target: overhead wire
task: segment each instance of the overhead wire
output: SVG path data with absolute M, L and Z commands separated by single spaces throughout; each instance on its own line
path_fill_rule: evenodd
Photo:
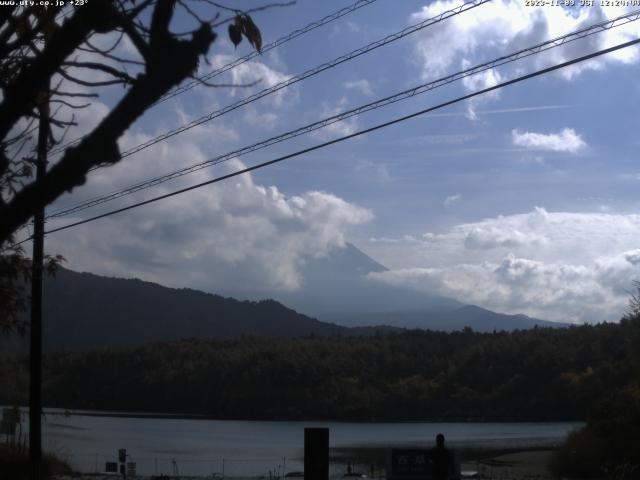
M 127 157 L 158 143 L 210 121 L 297 83 L 312 77 L 365 54 L 426 28 L 439 23 L 449 18 L 489 2 L 493 0 L 470 0 L 465 3 L 403 29 L 327 62 L 310 69 L 300 74 L 296 75 L 246 97 L 200 117 L 188 123 L 157 136 L 143 143 L 129 149 L 121 153 L 121 158 Z M 92 170 L 99 168 L 95 166 Z
M 140 202 L 86 219 L 48 230 L 44 234 L 49 234 L 72 228 L 168 198 L 215 183 L 296 157 L 335 144 L 384 128 L 394 125 L 425 114 L 472 98 L 511 85 L 527 80 L 594 58 L 640 43 L 640 38 L 635 39 L 561 63 L 532 72 L 456 98 L 380 124 L 319 144 L 264 162 L 197 184 L 168 193 Z M 24 243 L 28 239 L 18 243 Z
M 456 81 L 530 56 L 575 41 L 640 19 L 640 9 L 620 16 L 535 45 L 455 73 L 411 88 L 323 119 L 284 133 L 226 153 L 200 163 L 151 179 L 124 188 L 106 195 L 100 196 L 64 209 L 57 210 L 48 215 L 47 219 L 65 216 L 117 199 L 223 162 L 240 155 L 250 153 L 319 129 L 354 116 L 392 104 L 438 88 Z
M 358 0 L 357 2 L 322 18 L 322 19 L 312 22 L 301 28 L 297 29 L 286 35 L 262 47 L 260 53 L 254 50 L 244 56 L 230 62 L 210 72 L 183 86 L 177 88 L 160 98 L 155 104 L 158 104 L 183 93 L 201 84 L 202 81 L 207 81 L 228 71 L 256 57 L 282 45 L 321 26 L 334 21 L 365 6 L 372 4 L 378 0 Z
M 240 65 L 254 58 L 262 53 L 265 53 L 318 28 L 332 22 L 365 6 L 375 3 L 378 0 L 357 0 L 356 2 L 309 24 L 293 31 L 262 47 L 261 52 L 253 50 L 250 53 L 236 59 L 210 72 L 183 86 L 175 88 L 173 91 L 167 93 L 151 106 L 157 105 L 167 100 L 183 93 L 201 84 L 202 81 L 207 81 Z M 52 150 L 49 155 L 57 155 L 73 144 L 79 143 L 83 137 L 79 137 L 67 143 Z
M 391 43 L 471 9 L 478 7 L 493 0 L 470 0 L 456 7 L 445 11 L 366 45 L 287 79 L 219 109 L 202 116 L 186 124 L 158 136 L 133 148 L 127 150 L 120 154 L 123 158 L 134 154 L 155 144 L 210 121 L 290 86 L 314 76 Z

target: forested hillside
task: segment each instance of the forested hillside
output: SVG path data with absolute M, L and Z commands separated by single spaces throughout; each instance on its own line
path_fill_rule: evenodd
M 190 289 L 174 289 L 141 280 L 111 278 L 59 268 L 55 278 L 47 277 L 44 290 L 44 347 L 46 351 L 78 350 L 114 346 L 137 346 L 152 342 L 178 340 L 182 338 L 206 338 L 227 339 L 236 338 L 243 334 L 292 337 L 308 335 L 334 335 L 347 333 L 347 328 L 314 319 L 298 313 L 273 300 L 251 301 L 241 301 Z
M 316 275 L 323 278 L 330 288 L 315 277 L 316 282 L 289 298 L 324 304 L 326 309 L 336 308 L 342 301 L 371 309 L 365 316 L 353 311 L 342 315 L 314 318 L 298 312 L 275 300 L 244 301 L 191 289 L 176 289 L 141 280 L 113 278 L 59 268 L 56 277 L 45 277 L 43 305 L 43 343 L 45 351 L 74 351 L 108 347 L 140 346 L 151 342 L 174 341 L 186 338 L 229 340 L 245 335 L 286 337 L 352 335 L 367 335 L 376 329 L 419 328 L 450 331 L 469 326 L 479 331 L 508 330 L 546 326 L 563 327 L 567 324 L 547 322 L 520 315 L 501 314 L 470 305 L 462 306 L 456 302 L 420 295 L 416 292 L 401 292 L 381 284 L 364 290 L 359 286 L 361 270 L 372 270 L 377 264 L 360 252 L 361 258 L 353 246 L 347 255 L 315 263 Z M 0 350 L 28 352 L 28 338 L 0 336 Z M 345 272 L 335 268 L 341 261 Z M 392 311 L 385 310 L 382 305 L 397 309 Z M 421 310 L 419 300 L 426 302 Z M 400 309 L 402 303 L 407 310 Z
M 295 339 L 244 337 L 230 342 L 189 340 L 122 349 L 103 349 L 82 353 L 48 354 L 44 361 L 44 405 L 60 407 L 205 414 L 216 418 L 271 419 L 427 420 L 583 420 L 594 404 L 631 381 L 634 349 L 639 349 L 640 320 L 616 324 L 480 334 L 467 329 L 452 333 L 422 331 L 382 334 L 366 337 L 311 337 Z M 26 359 L 4 354 L 0 367 L 0 402 L 26 401 Z

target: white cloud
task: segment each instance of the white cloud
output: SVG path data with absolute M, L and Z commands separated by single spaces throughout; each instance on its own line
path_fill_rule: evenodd
M 336 246 L 343 246 L 350 228 L 371 220 L 373 213 L 330 193 L 316 190 L 304 191 L 290 197 L 274 186 L 256 184 L 250 175 L 246 174 L 228 181 L 198 189 L 175 197 L 47 237 L 47 251 L 66 255 L 70 268 L 115 276 L 138 277 L 177 287 L 189 286 L 216 292 L 286 289 L 296 289 L 300 282 L 299 269 L 308 258 L 324 255 Z M 87 183 L 57 201 L 52 210 L 75 203 L 206 160 L 236 146 L 248 127 L 272 128 L 283 114 L 284 110 L 297 100 L 296 87 L 285 89 L 223 121 L 200 125 L 144 150 L 111 167 L 92 172 Z M 180 124 L 186 124 L 210 109 L 228 103 L 229 97 L 242 97 L 284 81 L 290 77 L 283 69 L 272 68 L 260 61 L 251 61 L 239 66 L 212 82 L 242 84 L 260 80 L 259 84 L 249 89 L 195 89 L 189 98 L 174 99 L 151 111 L 118 141 L 122 150 L 138 145 Z M 205 169 L 123 198 L 93 210 L 50 222 L 51 227 L 63 225 L 75 220 L 202 182 L 243 167 L 240 160 L 236 159 L 221 165 Z M 93 109 L 80 112 L 83 127 L 95 124 L 109 109 L 95 101 Z M 213 69 L 236 57 L 216 55 L 211 58 Z M 355 118 L 337 128 L 355 128 Z M 346 99 L 335 105 L 326 105 L 327 109 L 340 109 Z
M 190 286 L 216 292 L 246 291 L 272 289 L 296 289 L 300 284 L 299 269 L 306 259 L 326 254 L 331 248 L 344 245 L 347 232 L 352 227 L 372 219 L 371 212 L 326 192 L 312 191 L 289 197 L 275 187 L 255 184 L 250 175 L 246 174 L 228 181 L 195 190 L 168 200 L 99 221 L 69 232 L 62 232 L 48 238 L 49 251 L 64 254 L 69 260 L 69 268 L 104 274 L 129 277 L 134 276 L 178 287 Z M 239 170 L 244 166 L 237 160 L 225 165 L 227 170 Z M 201 179 L 223 173 L 202 171 L 195 176 Z M 173 186 L 161 188 L 153 194 L 173 190 Z M 67 223 L 62 221 L 52 222 L 52 226 Z
M 446 207 L 451 206 L 457 203 L 462 199 L 462 195 L 460 194 L 453 194 L 455 195 L 447 196 L 442 204 Z
M 229 88 L 230 95 L 244 98 L 255 92 L 272 87 L 288 80 L 292 75 L 282 72 L 270 67 L 263 62 L 255 61 L 247 61 L 229 70 L 229 75 L 222 76 L 225 80 L 218 83 L 230 83 L 233 85 L 250 85 L 256 82 L 256 85 L 250 88 Z M 298 100 L 298 92 L 295 85 L 283 88 L 265 97 L 261 102 L 266 102 L 273 107 L 281 107 L 287 102 L 294 102 Z M 218 68 L 235 60 L 235 56 L 222 54 L 216 54 L 210 59 L 213 69 Z M 215 78 L 212 82 L 217 83 L 219 79 Z
M 540 318 L 568 322 L 615 320 L 621 316 L 628 302 L 628 294 L 620 289 L 624 286 L 630 288 L 632 280 L 639 277 L 640 269 L 629 259 L 636 259 L 640 250 L 634 250 L 600 260 L 589 266 L 558 263 L 547 263 L 508 255 L 499 262 L 483 262 L 476 264 L 458 264 L 448 268 L 419 268 L 403 269 L 371 275 L 376 279 L 393 284 L 410 285 L 416 288 L 458 298 L 466 302 L 480 305 L 493 310 L 514 313 L 523 313 Z
M 374 275 L 375 279 L 395 284 L 409 285 L 419 289 L 452 297 L 499 311 L 526 314 L 548 319 L 566 321 L 588 321 L 617 320 L 624 312 L 632 282 L 640 277 L 640 215 L 624 214 L 552 212 L 537 208 L 528 213 L 490 218 L 473 223 L 459 224 L 439 233 L 427 232 L 418 242 L 387 238 L 370 244 L 370 251 L 381 263 L 394 267 L 388 272 Z
M 476 75 L 463 78 L 462 83 L 464 88 L 469 92 L 474 92 L 486 89 L 494 86 L 498 84 L 502 81 L 501 75 L 498 71 L 491 69 Z M 494 90 L 483 95 L 475 97 L 467 101 L 467 118 L 473 121 L 477 119 L 476 111 L 478 106 L 494 100 L 498 99 L 500 94 L 498 90 Z M 468 61 L 463 61 L 463 70 L 471 67 Z
M 344 87 L 348 90 L 355 90 L 363 95 L 367 96 L 371 96 L 374 94 L 371 85 L 369 81 L 365 79 L 358 79 L 360 80 L 348 81 L 344 83 Z
M 333 136 L 343 136 L 355 133 L 359 126 L 358 117 L 357 115 L 344 120 L 329 124 L 321 129 L 313 132 L 312 135 L 321 138 L 327 138 Z M 348 102 L 346 97 L 343 97 L 336 101 L 326 101 L 322 102 L 320 112 L 318 118 L 322 119 L 339 114 L 347 109 Z
M 590 7 L 572 9 L 529 6 L 519 0 L 500 0 L 481 5 L 424 30 L 414 36 L 415 54 L 414 61 L 419 67 L 423 79 L 432 79 L 531 46 L 615 17 L 633 8 L 602 7 L 598 4 Z M 563 62 L 581 55 L 627 41 L 638 36 L 640 28 L 635 21 L 602 33 L 567 43 L 501 69 L 503 79 L 513 75 L 516 70 L 539 68 Z M 585 70 L 600 70 L 612 63 L 637 63 L 639 56 L 637 47 L 632 47 L 560 70 L 558 76 L 570 81 Z M 411 16 L 409 23 L 415 23 L 461 5 L 463 0 L 439 0 L 430 3 Z
M 387 164 L 383 163 L 382 161 L 378 161 L 374 162 L 370 160 L 365 159 L 361 159 L 356 162 L 354 171 L 361 173 L 365 172 L 370 175 L 374 178 L 381 182 L 388 182 L 392 181 L 392 177 Z
M 370 220 L 373 213 L 326 192 L 311 190 L 289 197 L 276 187 L 256 184 L 250 175 L 246 174 L 227 181 L 209 186 L 49 237 L 47 243 L 49 251 L 65 255 L 73 269 L 126 277 L 134 276 L 178 287 L 188 286 L 218 292 L 284 289 L 296 289 L 300 283 L 299 268 L 308 258 L 325 254 L 333 247 L 342 246 L 350 228 Z M 273 128 L 288 107 L 297 100 L 296 87 L 281 90 L 264 101 L 254 103 L 224 121 L 202 124 L 144 150 L 111 167 L 92 172 L 86 184 L 58 200 L 52 209 L 63 207 L 157 176 L 205 161 L 236 146 L 248 128 Z M 172 100 L 152 111 L 136 127 L 129 130 L 119 141 L 122 150 L 136 146 L 176 126 L 187 124 L 207 111 L 228 103 L 231 96 L 243 97 L 286 80 L 289 75 L 262 62 L 252 61 L 239 66 L 212 82 L 242 84 L 260 80 L 259 84 L 249 89 L 231 88 L 206 88 L 194 90 L 191 97 Z M 146 199 L 215 178 L 223 174 L 244 168 L 239 158 L 201 170 L 107 204 L 102 209 L 81 212 L 78 217 L 52 221 L 50 225 L 61 225 L 86 216 Z M 213 56 L 207 71 L 227 63 L 236 57 L 218 54 Z
M 470 229 L 466 235 L 464 241 L 464 247 L 471 250 L 480 249 L 485 250 L 499 248 L 507 248 L 511 249 L 521 247 L 538 247 L 542 245 L 547 241 L 546 237 L 530 232 L 525 233 L 517 229 L 504 229 L 493 226 L 488 226 L 484 228 L 478 227 Z
M 580 135 L 576 133 L 574 129 L 566 128 L 557 134 L 546 134 L 530 132 L 521 132 L 516 129 L 512 130 L 512 141 L 514 145 L 523 147 L 532 150 L 563 152 L 575 154 L 585 149 L 587 145 Z

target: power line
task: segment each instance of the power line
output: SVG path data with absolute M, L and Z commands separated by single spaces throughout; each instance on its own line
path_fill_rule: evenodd
M 377 0 L 358 0 L 357 2 L 336 12 L 311 23 L 284 36 L 267 45 L 263 46 L 260 53 L 254 50 L 250 53 L 231 62 L 209 73 L 199 77 L 193 81 L 168 93 L 155 103 L 158 104 L 183 93 L 199 85 L 201 81 L 207 81 L 252 59 L 261 54 L 263 54 L 315 29 L 370 4 L 374 3 Z
M 237 109 L 313 76 L 344 63 L 352 60 L 360 56 L 426 28 L 441 22 L 447 19 L 491 1 L 492 0 L 470 0 L 459 6 L 417 23 L 402 30 L 366 45 L 290 78 L 210 113 L 179 127 L 169 131 L 122 153 L 122 158 L 132 155 L 155 144 L 226 114 Z
M 424 20 L 395 33 L 361 47 L 346 54 L 282 81 L 268 88 L 262 90 L 240 100 L 227 105 L 222 108 L 209 113 L 181 126 L 157 136 L 122 153 L 120 158 L 125 158 L 160 142 L 210 121 L 237 109 L 313 76 L 393 42 L 466 11 L 475 8 L 493 0 L 471 0 L 459 6 L 443 12 L 436 16 Z M 93 167 L 92 171 L 100 167 Z
M 363 7 L 372 4 L 378 0 L 359 0 L 354 3 L 322 18 L 293 31 L 286 35 L 262 47 L 261 53 L 265 53 L 309 32 L 334 21 Z M 252 52 L 242 57 L 240 57 L 212 71 L 181 87 L 179 87 L 161 97 L 152 107 L 189 90 L 200 84 L 203 81 L 207 81 L 240 65 L 254 58 L 260 54 L 254 50 Z M 80 142 L 85 137 L 79 137 L 51 151 L 50 155 L 56 155 L 62 152 L 70 146 Z
M 271 165 L 356 137 L 381 129 L 442 108 L 446 107 L 498 89 L 549 73 L 553 71 L 640 43 L 640 38 L 638 38 L 612 47 L 579 57 L 575 59 L 536 71 L 454 99 L 374 126 L 307 148 L 219 177 L 194 185 L 102 214 L 47 231 L 46 235 L 64 230 L 133 209 L 212 184 Z M 24 243 L 27 239 L 19 243 Z
M 56 211 L 46 217 L 49 218 L 65 216 L 160 184 L 168 181 L 228 160 L 236 156 L 253 152 L 316 130 L 359 114 L 380 108 L 435 89 L 461 79 L 499 66 L 504 65 L 594 34 L 638 20 L 640 16 L 640 9 L 607 21 L 601 22 L 588 27 L 541 43 L 475 66 L 470 68 L 383 98 L 307 125 L 238 149 L 197 164 L 142 182 L 103 196 L 97 197 L 65 209 Z

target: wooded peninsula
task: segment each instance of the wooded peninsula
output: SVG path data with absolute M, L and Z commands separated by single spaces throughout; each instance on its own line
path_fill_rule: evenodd
M 509 332 L 479 333 L 468 328 L 451 333 L 415 330 L 356 337 L 271 338 L 246 336 L 230 341 L 191 339 L 127 348 L 108 348 L 79 352 L 47 354 L 44 361 L 43 403 L 48 407 L 195 414 L 222 419 L 267 419 L 271 420 L 322 419 L 361 421 L 550 421 L 585 420 L 594 406 L 635 383 L 640 369 L 640 318 L 629 318 L 620 322 L 578 326 L 562 329 L 539 328 Z M 28 358 L 20 354 L 0 354 L 0 401 L 6 405 L 27 403 Z

